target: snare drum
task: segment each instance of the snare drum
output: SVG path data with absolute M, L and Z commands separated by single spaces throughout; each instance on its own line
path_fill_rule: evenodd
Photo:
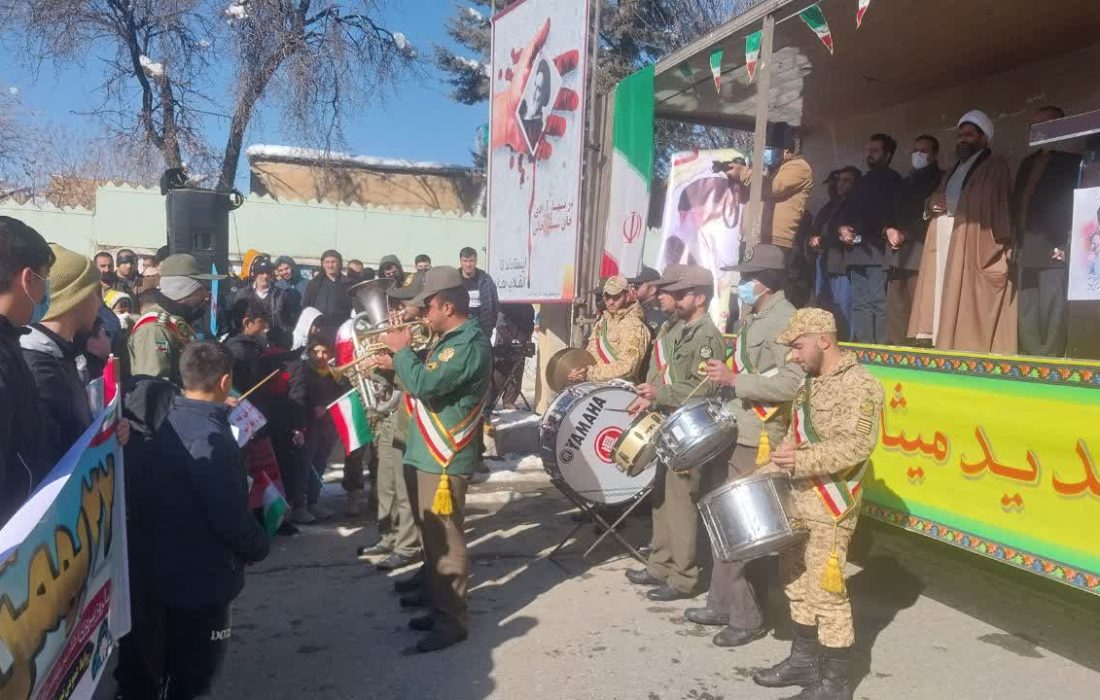
M 794 514 L 793 488 L 788 476 L 772 474 L 754 474 L 730 482 L 706 494 L 700 499 L 698 507 L 710 539 L 714 556 L 724 562 L 744 561 L 771 554 L 803 542 L 808 536 L 808 530 L 791 527 Z
M 615 444 L 613 448 L 613 458 L 616 465 L 629 476 L 635 476 L 639 474 L 652 463 L 656 457 L 656 442 L 654 438 L 665 418 L 662 414 L 654 412 L 639 416 L 622 435 Z
M 711 461 L 734 443 L 737 437 L 737 427 L 735 417 L 717 400 L 700 399 L 688 403 L 670 415 L 663 423 L 658 433 L 656 450 L 658 460 L 674 471 L 685 471 L 702 466 Z
M 626 409 L 637 397 L 630 383 L 614 380 L 609 382 L 587 382 L 567 387 L 553 402 L 543 419 L 540 432 L 540 452 L 545 470 L 559 483 L 583 500 L 596 504 L 615 504 L 628 502 L 643 492 L 654 480 L 656 464 L 648 465 L 635 475 L 627 474 L 615 466 L 613 450 L 620 437 L 630 429 L 632 420 Z

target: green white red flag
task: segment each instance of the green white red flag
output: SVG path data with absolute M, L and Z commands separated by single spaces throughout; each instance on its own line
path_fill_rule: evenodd
M 269 537 L 273 537 L 276 533 L 289 509 L 289 505 L 278 488 L 262 470 L 257 476 L 258 486 L 261 490 L 263 522 L 265 530 Z
M 813 5 L 800 13 L 799 16 L 808 27 L 813 31 L 832 54 L 834 48 L 832 35 L 827 21 L 819 5 Z
M 757 68 L 760 56 L 763 32 L 757 31 L 747 36 L 745 42 L 745 51 L 746 67 L 748 74 L 750 83 L 753 81 Z
M 720 94 L 721 86 L 722 65 L 721 65 L 724 54 L 724 50 L 720 48 L 711 53 L 710 60 L 710 66 L 714 84 L 716 89 L 716 92 Z
M 613 138 L 614 148 L 612 156 L 608 216 L 606 226 L 605 245 L 601 266 L 601 278 L 621 274 L 629 278 L 638 275 L 641 269 L 650 198 L 654 148 L 654 65 L 650 65 L 621 81 L 616 87 L 614 97 Z
M 346 449 L 346 455 L 369 443 L 373 437 L 370 425 L 365 408 L 357 390 L 352 389 L 327 407 L 332 417 L 338 434 Z
M 871 0 L 858 0 L 858 4 L 856 18 L 857 29 L 861 27 L 865 15 L 871 3 Z

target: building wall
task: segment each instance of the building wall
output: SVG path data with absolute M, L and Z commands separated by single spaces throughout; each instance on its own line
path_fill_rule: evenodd
M 304 263 L 314 262 L 328 248 L 340 250 L 346 259 L 358 258 L 375 265 L 383 255 L 394 254 L 410 267 L 416 254 L 427 253 L 436 264 L 456 264 L 458 250 L 466 245 L 484 251 L 487 232 L 486 220 L 479 216 L 311 202 L 287 202 L 249 195 L 243 206 L 230 214 L 229 247 L 231 258 L 253 248 L 275 255 L 288 254 Z M 165 198 L 156 190 L 107 185 L 98 190 L 96 210 L 60 209 L 51 205 L 0 203 L 0 214 L 21 219 L 37 229 L 47 239 L 88 255 L 100 249 L 124 247 L 152 252 L 166 243 Z
M 940 166 L 946 168 L 954 164 L 954 137 L 957 120 L 966 112 L 975 108 L 984 110 L 995 122 L 993 152 L 1007 157 L 1014 172 L 1019 162 L 1029 151 L 1026 141 L 1029 118 L 1037 108 L 1049 104 L 1060 106 L 1069 114 L 1100 109 L 1100 81 L 1096 80 L 1096 66 L 1100 64 L 1100 43 L 1082 50 L 1055 57 L 977 81 L 960 84 L 880 111 L 842 120 L 833 120 L 821 114 L 827 106 L 806 105 L 803 150 L 814 169 L 816 182 L 822 182 L 829 170 L 849 164 L 865 169 L 864 147 L 870 134 L 877 132 L 890 133 L 899 143 L 899 151 L 892 166 L 901 173 L 909 172 L 909 147 L 912 138 L 922 133 L 934 134 L 941 144 Z M 815 187 L 813 206 L 815 210 L 824 203 L 826 196 L 825 187 Z M 1081 143 L 1070 142 L 1057 147 L 1064 150 L 1082 151 Z
M 442 173 L 420 172 L 405 172 L 359 168 L 333 167 L 322 168 L 302 163 L 253 159 L 251 163 L 251 191 L 256 194 L 267 194 L 278 200 L 321 201 L 418 209 L 465 212 L 473 209 L 480 193 L 482 180 L 466 172 Z

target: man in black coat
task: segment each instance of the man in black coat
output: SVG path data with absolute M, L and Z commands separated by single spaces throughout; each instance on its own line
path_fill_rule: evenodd
M 872 134 L 866 147 L 867 173 L 858 181 L 844 210 L 839 229 L 840 240 L 845 244 L 845 262 L 850 280 L 852 301 L 851 339 L 855 342 L 875 344 L 885 342 L 886 308 L 886 261 L 883 230 L 892 212 L 895 193 L 902 177 L 889 167 L 897 148 L 896 141 L 887 134 Z
M 852 307 L 850 281 L 845 261 L 846 245 L 840 241 L 839 228 L 844 216 L 846 204 L 852 191 L 862 175 L 858 168 L 850 165 L 831 172 L 826 179 L 829 201 L 818 211 L 813 220 L 808 246 L 811 250 L 819 252 L 814 305 L 830 309 L 837 317 L 841 339 L 847 340 L 850 334 Z
M 938 163 L 939 141 L 931 135 L 922 135 L 914 138 L 911 155 L 912 171 L 903 180 L 897 191 L 892 215 L 885 232 L 888 249 L 886 253 L 890 266 L 887 282 L 886 311 L 886 343 L 890 345 L 904 345 L 907 340 L 909 320 L 917 289 L 917 279 L 929 223 L 924 217 L 925 202 L 938 187 L 942 174 Z
M 289 286 L 277 284 L 274 278 L 274 265 L 265 257 L 252 264 L 250 283 L 238 290 L 234 300 L 235 313 L 240 313 L 240 308 L 246 308 L 251 304 L 257 304 L 265 308 L 272 327 L 292 334 L 301 311 L 301 298 L 297 290 Z
M 1057 357 L 1064 357 L 1067 340 L 1067 277 L 1066 256 L 1072 224 L 1073 192 L 1078 183 L 1082 156 L 1075 154 L 1041 149 L 1030 155 L 1021 163 L 1014 186 L 1012 208 L 1017 235 L 1016 261 L 1018 274 L 1019 349 L 1022 354 Z M 1037 111 L 1030 120 L 1033 125 L 1066 116 L 1060 108 L 1048 105 Z
M 324 314 L 346 319 L 350 317 L 353 304 L 348 288 L 351 282 L 341 271 L 342 257 L 340 253 L 334 250 L 327 250 L 322 255 L 322 273 L 309 282 L 303 301 L 303 306 L 316 308 Z
M 4 525 L 25 501 L 39 480 L 53 465 L 44 458 L 39 397 L 33 377 L 24 360 L 18 339 L 27 332 L 26 325 L 43 319 L 49 306 L 48 276 L 55 256 L 39 232 L 16 219 L 0 216 L 0 527 Z

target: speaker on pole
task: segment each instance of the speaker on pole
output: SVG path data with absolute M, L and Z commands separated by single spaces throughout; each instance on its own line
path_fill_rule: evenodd
M 186 253 L 193 255 L 205 271 L 214 265 L 219 273 L 226 274 L 229 269 L 228 220 L 229 212 L 239 207 L 243 202 L 243 198 L 238 191 L 226 192 L 188 188 L 177 188 L 166 191 L 167 229 L 169 254 Z

